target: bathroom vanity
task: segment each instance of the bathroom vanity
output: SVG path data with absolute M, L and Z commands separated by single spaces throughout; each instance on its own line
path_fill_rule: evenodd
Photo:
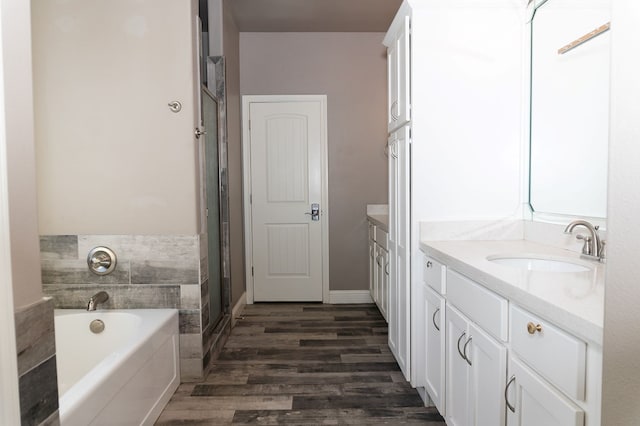
M 598 425 L 600 420 L 604 270 L 603 264 L 582 260 L 577 253 L 523 240 L 507 241 L 421 241 L 421 247 L 425 254 L 423 261 L 423 320 L 414 325 L 424 336 L 426 350 L 416 363 L 422 365 L 418 384 L 423 386 L 449 425 L 519 425 L 530 424 L 559 425 Z

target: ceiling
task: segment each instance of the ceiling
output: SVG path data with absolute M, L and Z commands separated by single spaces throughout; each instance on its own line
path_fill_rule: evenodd
M 244 32 L 386 32 L 403 0 L 230 0 L 230 5 L 239 31 Z

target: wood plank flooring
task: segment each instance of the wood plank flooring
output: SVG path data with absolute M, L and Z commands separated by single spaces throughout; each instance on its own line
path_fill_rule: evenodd
M 300 425 L 397 424 L 444 426 L 444 421 L 434 408 L 425 408 L 418 394 L 405 380 L 387 345 L 387 325 L 374 305 L 272 304 L 254 304 L 246 307 L 209 375 L 204 382 L 181 384 L 155 425 L 267 425 L 296 424 Z

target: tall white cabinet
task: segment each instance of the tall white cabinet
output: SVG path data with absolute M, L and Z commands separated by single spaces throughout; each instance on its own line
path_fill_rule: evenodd
M 410 17 L 401 10 L 384 40 L 387 47 L 388 71 L 388 129 L 390 133 L 388 143 L 389 185 L 389 293 L 388 314 L 389 346 L 406 378 L 410 381 L 411 373 L 411 338 L 410 327 L 411 313 L 410 306 L 411 246 L 410 231 L 411 227 L 410 214 L 410 189 L 411 137 L 410 70 Z
M 420 222 L 521 219 L 521 180 L 523 101 L 525 3 L 505 0 L 404 0 L 384 39 L 388 57 L 389 205 L 389 252 L 390 268 L 389 287 L 389 344 L 405 376 L 414 386 L 425 387 L 424 365 L 416 364 L 427 350 L 425 337 L 427 298 L 424 287 L 420 246 Z

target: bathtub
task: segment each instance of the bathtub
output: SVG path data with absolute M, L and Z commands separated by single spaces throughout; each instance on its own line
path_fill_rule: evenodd
M 60 418 L 62 426 L 113 425 L 152 425 L 180 383 L 178 311 L 167 309 L 138 309 L 134 310 L 99 310 L 91 312 L 80 310 L 55 310 L 55 332 Z M 89 329 L 93 320 L 102 320 L 105 329 L 96 335 Z

